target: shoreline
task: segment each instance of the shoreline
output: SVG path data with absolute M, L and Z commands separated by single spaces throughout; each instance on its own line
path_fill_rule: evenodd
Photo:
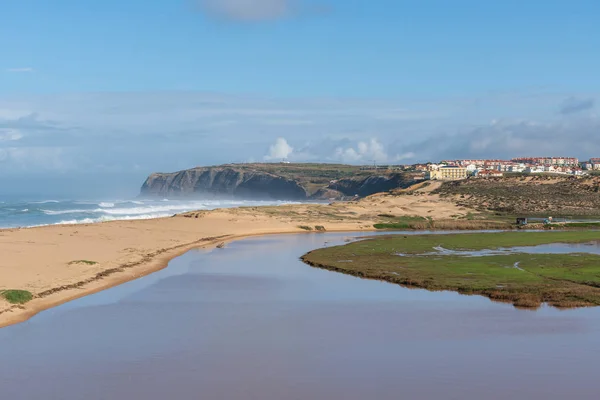
M 310 232 L 303 230 L 290 230 L 277 232 L 241 234 L 224 237 L 209 237 L 195 242 L 169 249 L 157 255 L 162 257 L 150 259 L 135 265 L 122 265 L 116 268 L 113 273 L 100 277 L 94 277 L 88 282 L 77 282 L 66 287 L 61 287 L 49 289 L 52 293 L 47 294 L 43 293 L 37 296 L 25 305 L 16 304 L 7 309 L 0 311 L 0 329 L 24 322 L 42 312 L 80 298 L 97 293 L 146 276 L 167 268 L 171 261 L 195 249 L 203 249 L 213 246 L 215 247 L 221 243 L 228 243 L 252 237 L 295 234 L 318 234 L 318 232 Z M 338 233 L 377 232 L 374 228 L 370 230 L 328 230 L 332 233 Z M 78 293 L 69 293 L 74 290 L 83 290 Z M 130 270 L 139 266 L 135 271 Z M 54 299 L 52 295 L 59 295 Z M 11 314 L 16 311 L 17 315 Z M 79 287 L 85 285 L 85 288 Z M 132 272 L 127 274 L 124 272 Z
M 499 232 L 480 235 L 473 233 L 465 233 L 459 238 L 456 233 L 436 237 L 426 234 L 418 237 L 402 235 L 382 236 L 362 242 L 356 242 L 337 247 L 314 249 L 300 258 L 309 266 L 361 278 L 382 281 L 408 288 L 414 288 L 432 291 L 448 291 L 466 295 L 479 295 L 495 302 L 508 303 L 519 309 L 539 309 L 543 304 L 559 309 L 567 309 L 600 306 L 600 288 L 594 268 L 600 260 L 600 253 L 579 251 L 573 248 L 572 252 L 528 252 L 522 248 L 552 245 L 572 245 L 597 243 L 600 236 L 600 231 L 578 232 L 564 230 L 552 232 Z M 488 253 L 494 249 L 515 249 L 514 252 Z M 466 254 L 479 251 L 488 252 L 487 254 Z
M 355 202 L 324 204 L 298 204 L 271 206 L 255 206 L 186 212 L 163 218 L 68 225 L 55 225 L 39 227 L 0 229 L 0 290 L 24 290 L 33 294 L 33 299 L 24 304 L 13 304 L 0 297 L 0 328 L 25 321 L 40 312 L 67 302 L 150 274 L 166 267 L 171 260 L 195 248 L 204 248 L 253 236 L 296 233 L 379 231 L 373 226 L 382 220 L 381 215 L 393 214 L 400 216 L 421 215 L 440 221 L 449 221 L 473 211 L 426 192 L 418 196 L 396 196 L 388 194 L 375 195 Z

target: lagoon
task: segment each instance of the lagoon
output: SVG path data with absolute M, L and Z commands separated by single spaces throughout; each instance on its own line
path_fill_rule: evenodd
M 597 399 L 596 367 L 600 354 L 600 307 L 561 311 L 547 306 L 535 311 L 514 309 L 512 305 L 496 303 L 482 297 L 404 288 L 383 282 L 362 279 L 309 267 L 298 258 L 311 249 L 345 243 L 357 234 L 306 234 L 253 238 L 231 243 L 224 249 L 192 251 L 170 262 L 168 269 L 46 311 L 21 324 L 0 329 L 0 387 L 3 398 L 24 399 L 39 397 L 62 399 L 142 398 L 147 399 L 396 399 L 400 398 L 489 399 Z

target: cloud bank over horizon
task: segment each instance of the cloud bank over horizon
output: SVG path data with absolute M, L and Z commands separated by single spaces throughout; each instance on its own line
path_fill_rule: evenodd
M 594 106 L 595 96 L 572 94 L 519 93 L 459 99 L 404 100 L 310 99 L 285 99 L 190 92 L 156 92 L 152 93 L 102 93 L 26 96 L 0 98 L 0 178 L 60 176 L 65 179 L 90 174 L 97 176 L 131 176 L 132 181 L 139 182 L 150 172 L 179 170 L 199 165 L 254 161 L 335 162 L 359 164 L 384 163 L 411 163 L 453 158 L 506 158 L 531 155 L 565 155 L 583 158 L 600 156 L 600 120 Z M 556 113 L 561 108 L 569 111 Z

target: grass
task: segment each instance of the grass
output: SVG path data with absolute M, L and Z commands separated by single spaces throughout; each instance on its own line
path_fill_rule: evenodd
M 304 230 L 308 231 L 312 231 L 314 229 L 310 226 L 305 225 L 301 225 L 299 226 L 298 227 L 298 228 Z
M 21 290 L 5 290 L 0 292 L 0 293 L 9 303 L 14 304 L 23 304 L 28 302 L 33 299 L 33 295 L 29 291 Z
M 412 287 L 418 287 L 434 291 L 449 290 L 465 294 L 479 294 L 498 301 L 509 302 L 518 307 L 538 308 L 543 302 L 561 308 L 600 305 L 600 256 L 582 253 L 564 254 L 535 254 L 517 253 L 487 256 L 466 257 L 461 255 L 443 255 L 435 253 L 434 248 L 438 246 L 451 250 L 478 250 L 540 245 L 554 243 L 580 243 L 600 240 L 600 231 L 562 231 L 558 232 L 510 232 L 478 234 L 420 235 L 393 235 L 356 242 L 342 246 L 319 249 L 304 255 L 303 260 L 309 264 L 318 267 L 365 278 L 377 279 Z
M 510 229 L 514 227 L 508 220 L 486 219 L 487 220 L 464 219 L 434 220 L 430 217 L 412 216 L 407 216 L 395 217 L 391 216 L 384 222 L 377 223 L 373 225 L 375 229 L 384 230 L 466 230 L 489 229 Z
M 99 263 L 95 261 L 85 260 L 75 260 L 70 262 L 69 261 L 68 265 L 81 264 L 90 265 L 94 265 Z
M 384 214 L 379 216 L 382 217 L 387 218 L 387 222 L 374 224 L 375 229 L 392 229 L 396 230 L 401 229 L 426 229 L 431 227 L 431 223 L 432 221 L 420 216 L 405 216 L 395 217 L 392 215 L 386 215 Z
M 559 225 L 568 228 L 576 228 L 585 229 L 596 228 L 600 228 L 600 222 L 574 222 L 572 223 L 567 223 Z
M 321 232 L 325 232 L 326 230 L 326 228 L 324 226 L 318 225 L 316 227 L 315 225 L 315 230 Z

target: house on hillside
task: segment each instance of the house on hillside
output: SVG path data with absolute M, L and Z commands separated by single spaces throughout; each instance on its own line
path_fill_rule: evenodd
M 600 158 L 591 158 L 589 161 L 591 168 L 587 168 L 587 169 L 594 170 L 600 170 Z
M 481 170 L 483 171 L 478 171 L 476 175 L 474 175 L 478 178 L 490 178 L 503 177 L 503 172 L 496 170 Z
M 509 172 L 518 173 L 520 173 L 525 172 L 526 166 L 525 164 L 519 163 L 513 163 L 509 168 Z
M 533 173 L 541 173 L 545 172 L 544 167 L 545 166 L 537 165 L 531 165 L 527 167 L 526 168 L 524 172 L 532 174 Z

